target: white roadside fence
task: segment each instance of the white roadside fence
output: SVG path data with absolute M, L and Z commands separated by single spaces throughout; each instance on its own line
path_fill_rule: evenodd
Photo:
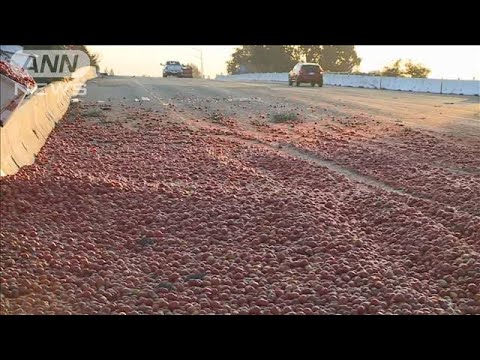
M 363 88 L 392 90 L 446 94 L 469 95 L 480 96 L 480 81 L 476 80 L 450 80 L 432 79 L 391 77 L 356 75 L 351 75 L 331 73 L 326 73 L 324 76 L 324 84 L 327 85 Z M 246 81 L 273 82 L 288 83 L 288 73 L 247 73 L 249 74 L 229 75 L 218 75 L 215 80 L 226 81 Z

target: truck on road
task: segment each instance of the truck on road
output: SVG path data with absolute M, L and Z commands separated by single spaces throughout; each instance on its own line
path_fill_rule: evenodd
M 180 77 L 182 76 L 183 72 L 182 66 L 180 62 L 176 61 L 167 61 L 165 65 L 164 66 L 163 73 L 163 77 L 173 76 Z
M 191 66 L 187 65 L 182 65 L 182 75 L 179 77 L 186 78 L 193 78 L 193 70 Z

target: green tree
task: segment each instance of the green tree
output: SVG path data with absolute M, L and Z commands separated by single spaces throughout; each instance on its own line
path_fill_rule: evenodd
M 243 66 L 247 72 L 282 72 L 289 71 L 295 62 L 287 48 L 287 46 L 277 45 L 246 45 L 236 49 L 232 55 L 232 59 L 227 62 L 227 70 L 229 74 L 233 74 L 238 73 Z
M 359 58 L 353 45 L 342 46 L 336 45 L 294 45 L 287 48 L 292 57 L 297 61 L 301 61 L 319 63 L 324 70 L 334 72 L 350 72 L 360 65 L 361 58 Z
M 409 61 L 405 63 L 405 68 L 404 73 L 409 76 L 413 78 L 427 78 L 427 77 L 431 72 L 431 70 L 421 64 L 417 63 L 412 62 L 414 61 L 409 60 Z
M 321 65 L 324 70 L 332 72 L 350 72 L 359 66 L 361 62 L 361 58 L 359 58 L 353 45 L 350 46 L 324 45 L 321 50 L 317 62 Z
M 110 69 L 109 74 L 110 76 L 114 76 L 114 73 L 113 69 Z
M 301 61 L 319 63 L 326 71 L 339 72 L 350 72 L 360 65 L 361 60 L 358 56 L 354 46 L 320 45 L 276 45 L 272 46 L 268 45 L 249 45 L 238 48 L 232 55 L 232 59 L 227 64 L 227 69 L 229 74 L 233 74 L 238 73 L 242 66 L 246 68 L 248 72 L 282 72 L 289 71 L 297 62 Z
M 238 48 L 233 52 L 231 60 L 227 61 L 227 70 L 228 74 L 235 74 L 239 72 L 241 68 L 241 66 L 247 66 L 247 63 L 251 60 L 249 59 L 250 55 L 250 46 L 242 46 Z
M 405 61 L 401 59 L 398 59 L 391 64 L 384 67 L 381 71 L 381 76 L 400 77 L 425 78 L 429 75 L 431 71 L 426 67 L 419 63 L 415 63 L 411 60 Z
M 395 77 L 403 77 L 404 75 L 402 60 L 400 59 L 395 60 L 392 64 L 386 66 L 381 70 L 381 74 L 382 76 Z
M 312 62 L 318 62 L 320 59 L 320 54 L 322 49 L 321 46 L 301 45 L 291 45 L 287 47 L 287 51 L 293 59 L 297 61 Z

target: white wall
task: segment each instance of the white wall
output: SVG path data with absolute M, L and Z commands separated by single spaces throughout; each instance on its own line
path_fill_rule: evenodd
M 473 95 L 479 95 L 480 89 L 480 81 L 470 80 L 467 81 L 463 80 L 442 80 L 442 94 L 450 94 Z
M 435 93 L 448 94 L 471 95 L 480 95 L 480 81 L 476 80 L 443 80 L 437 79 L 403 78 L 356 75 L 350 75 L 331 73 L 326 73 L 324 76 L 324 84 L 327 85 L 379 89 Z M 228 75 L 217 76 L 215 80 L 226 81 L 249 81 L 272 82 L 288 82 L 288 73 L 248 73 L 250 74 Z

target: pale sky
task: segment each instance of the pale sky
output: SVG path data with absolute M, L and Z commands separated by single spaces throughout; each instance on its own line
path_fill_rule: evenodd
M 111 46 L 89 45 L 88 48 L 101 56 L 100 64 L 102 72 L 105 67 L 112 68 L 117 75 L 137 75 L 162 76 L 162 69 L 160 63 L 170 60 L 177 60 L 183 63 L 195 63 L 200 69 L 200 51 L 194 49 L 201 49 L 203 54 L 204 70 L 205 74 L 213 78 L 218 74 L 222 73 L 226 74 L 226 64 L 237 45 L 224 46 L 217 45 L 193 46 Z M 475 79 L 480 80 L 480 46 L 403 46 L 395 45 L 383 46 L 356 46 L 357 53 L 362 59 L 360 71 L 368 71 L 377 70 L 399 58 L 419 62 L 431 69 L 430 78 L 461 79 Z

